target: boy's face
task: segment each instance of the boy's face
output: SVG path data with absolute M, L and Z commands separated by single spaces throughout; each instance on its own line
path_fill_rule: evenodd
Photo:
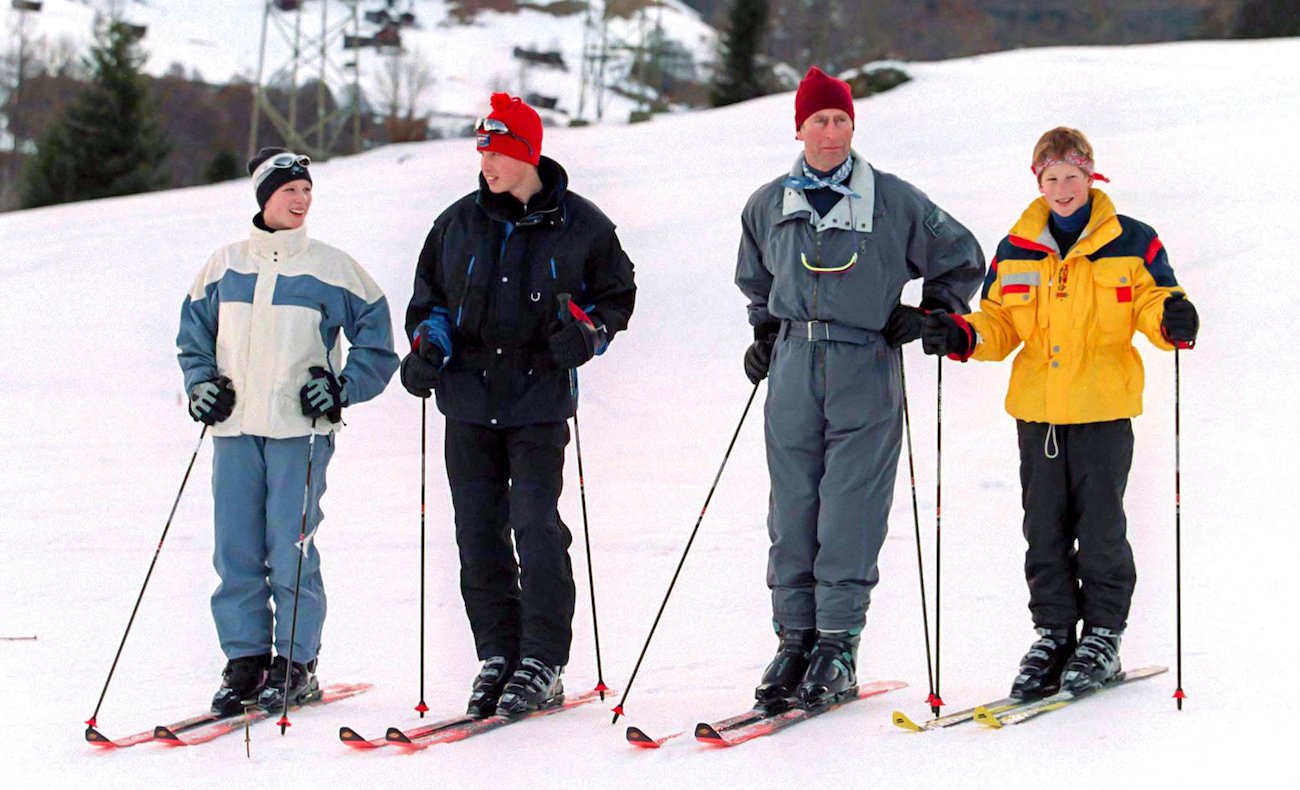
M 804 142 L 805 150 L 805 160 L 811 168 L 824 172 L 836 167 L 848 158 L 854 130 L 853 120 L 844 110 L 826 109 L 809 116 L 797 132 L 796 138 Z
M 531 164 L 491 151 L 480 151 L 480 169 L 490 191 L 495 194 L 510 192 L 524 184 L 533 168 Z
M 1039 188 L 1052 211 L 1062 217 L 1068 217 L 1087 203 L 1091 180 L 1083 170 L 1074 165 L 1062 162 L 1051 165 L 1042 171 L 1039 178 Z

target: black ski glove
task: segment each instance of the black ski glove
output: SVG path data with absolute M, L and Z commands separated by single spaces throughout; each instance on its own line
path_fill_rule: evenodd
M 752 384 L 756 385 L 768 375 L 775 343 L 779 333 L 779 323 L 769 323 L 754 327 L 754 335 L 755 339 L 747 349 L 744 356 L 744 370 L 747 377 Z
M 438 386 L 442 378 L 440 368 L 442 357 L 441 352 L 435 348 L 435 353 L 438 358 L 436 362 L 428 361 L 423 353 L 426 346 L 421 345 L 420 352 L 412 351 L 401 361 L 400 374 L 401 383 L 408 392 L 416 397 L 425 398 L 430 397 L 432 390 Z
M 315 419 L 326 415 L 333 424 L 341 421 L 341 409 L 347 405 L 346 380 L 339 380 L 333 373 L 318 366 L 312 366 L 309 371 L 312 379 L 299 391 L 303 415 Z
M 210 426 L 220 423 L 231 416 L 235 402 L 235 392 L 231 387 L 231 380 L 223 375 L 214 379 L 198 383 L 190 391 L 189 411 L 193 419 Z
M 1199 319 L 1196 309 L 1183 293 L 1173 293 L 1165 300 L 1161 328 L 1162 336 L 1177 348 L 1188 349 L 1193 347 L 1199 330 Z
M 572 320 L 561 329 L 549 337 L 548 342 L 551 355 L 558 367 L 567 369 L 579 367 L 594 357 L 598 336 L 597 330 L 590 324 L 584 321 Z
M 921 337 L 922 325 L 926 313 L 923 309 L 907 305 L 899 304 L 892 311 L 885 325 L 881 331 L 890 347 L 897 347 L 913 341 Z
M 955 360 L 964 361 L 971 355 L 974 346 L 973 333 L 968 323 L 961 315 L 939 310 L 928 313 L 924 318 L 921 336 L 924 354 L 940 356 L 946 355 Z

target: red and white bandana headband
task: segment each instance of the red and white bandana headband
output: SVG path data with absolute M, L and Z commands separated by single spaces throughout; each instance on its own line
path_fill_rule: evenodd
M 1069 164 L 1079 168 L 1093 181 L 1111 182 L 1108 178 L 1102 174 L 1094 172 L 1094 161 L 1071 149 L 1064 157 L 1046 160 L 1038 165 L 1031 165 L 1031 170 L 1037 179 L 1046 168 L 1056 164 Z

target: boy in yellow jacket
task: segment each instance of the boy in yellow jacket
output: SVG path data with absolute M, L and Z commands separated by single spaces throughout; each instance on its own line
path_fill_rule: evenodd
M 925 317 L 922 338 L 925 352 L 957 359 L 1000 360 L 1023 346 L 1014 361 L 1005 408 L 1017 420 L 1030 609 L 1039 638 L 1022 660 L 1010 696 L 1031 700 L 1061 689 L 1081 694 L 1103 685 L 1121 670 L 1118 652 L 1137 576 L 1127 538 L 1123 499 L 1134 446 L 1130 419 L 1141 413 L 1144 367 L 1131 339 L 1140 330 L 1159 349 L 1192 348 L 1199 325 L 1197 313 L 1176 280 L 1161 241 L 1150 226 L 1117 213 L 1110 198 L 1091 184 L 1108 179 L 1095 172 L 1091 145 L 1080 131 L 1059 126 L 1043 135 L 1034 148 L 1032 167 L 1042 196 L 1032 202 L 998 248 L 984 284 L 980 312 L 965 316 L 935 311 Z

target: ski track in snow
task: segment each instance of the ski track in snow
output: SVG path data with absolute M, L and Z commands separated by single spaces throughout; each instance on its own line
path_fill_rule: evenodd
M 598 705 L 413 755 L 353 753 L 336 740 L 343 723 L 371 737 L 418 722 L 419 405 L 395 381 L 380 399 L 348 410 L 318 533 L 330 603 L 321 668 L 323 682 L 375 682 L 367 695 L 297 715 L 286 738 L 268 723 L 252 730 L 252 759 L 236 734 L 192 750 L 146 745 L 106 755 L 82 742 L 82 721 L 91 713 L 199 430 L 185 413 L 173 346 L 180 300 L 209 253 L 243 234 L 256 205 L 243 182 L 0 215 L 0 636 L 39 635 L 38 642 L 0 641 L 0 784 L 6 786 L 211 787 L 274 781 L 285 786 L 506 783 L 543 787 L 764 786 L 828 783 L 882 787 L 1020 785 L 1050 777 L 1054 787 L 1150 787 L 1190 778 L 1255 785 L 1298 776 L 1281 747 L 1290 731 L 1263 718 L 1287 705 L 1284 671 L 1292 659 L 1297 544 L 1288 451 L 1295 438 L 1292 242 L 1300 226 L 1289 203 L 1300 165 L 1287 151 L 1300 115 L 1300 84 L 1277 69 L 1300 55 L 1300 40 L 1018 51 L 911 67 L 915 82 L 857 105 L 856 147 L 878 167 L 914 182 L 976 233 L 988 253 L 1036 192 L 1026 162 L 1038 133 L 1063 122 L 1088 133 L 1119 209 L 1156 226 L 1204 322 L 1199 348 L 1182 356 L 1185 711 L 1174 711 L 1172 673 L 997 734 L 973 727 L 909 736 L 889 724 L 893 707 L 923 719 L 926 684 L 907 473 L 901 466 L 892 523 L 860 659 L 864 679 L 905 679 L 911 686 L 730 751 L 708 752 L 681 738 L 652 753 L 624 744 L 623 723 L 659 735 L 743 710 L 774 646 L 764 583 L 766 483 L 759 404 L 751 412 L 618 727 Z M 751 336 L 731 273 L 744 199 L 794 160 L 791 94 L 632 126 L 548 131 L 546 151 L 569 169 L 573 186 L 613 216 L 637 269 L 640 297 L 630 329 L 581 374 L 583 438 L 606 683 L 622 690 L 749 391 L 739 360 Z M 1010 362 L 945 364 L 942 693 L 952 710 L 1004 695 L 1032 632 L 1025 605 L 1014 423 L 1002 409 Z M 222 660 L 210 620 L 210 446 L 204 445 L 98 722 L 114 737 L 201 711 L 218 683 Z M 383 287 L 400 325 L 418 251 L 435 215 L 474 185 L 476 159 L 466 140 L 396 146 L 316 166 L 312 235 L 355 254 Z M 1148 377 L 1126 507 L 1140 578 L 1122 654 L 1126 665 L 1175 664 L 1172 359 L 1138 338 Z M 430 416 L 427 694 L 433 719 L 460 711 L 477 666 L 459 595 L 439 419 Z M 935 362 L 913 344 L 906 352 L 927 576 L 933 585 Z M 576 694 L 596 684 L 589 604 L 582 577 L 567 684 Z M 585 574 L 574 458 L 561 509 L 575 532 L 575 572 Z

